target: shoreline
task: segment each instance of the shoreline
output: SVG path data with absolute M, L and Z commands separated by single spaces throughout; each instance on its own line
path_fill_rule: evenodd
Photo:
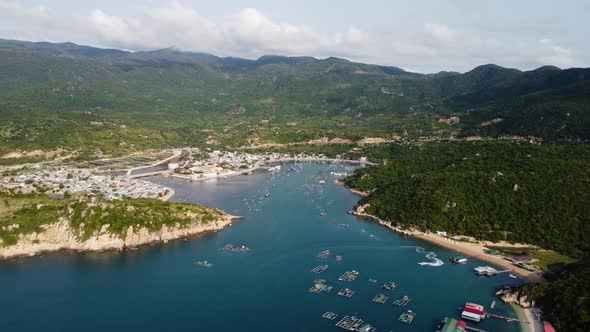
M 485 252 L 487 245 L 494 245 L 491 243 L 483 243 L 479 242 L 475 243 L 457 241 L 431 233 L 427 233 L 415 230 L 410 230 L 404 229 L 394 226 L 390 222 L 364 212 L 364 207 L 358 206 L 352 210 L 352 214 L 358 217 L 372 220 L 394 232 L 405 236 L 409 236 L 429 242 L 445 248 L 450 249 L 471 257 L 509 269 L 511 269 L 510 273 L 517 275 L 525 279 L 529 282 L 539 282 L 544 281 L 542 276 L 535 272 L 527 271 L 516 266 L 504 258 L 490 255 Z M 350 192 L 363 197 L 369 194 L 346 187 L 341 181 L 336 180 L 334 183 L 341 185 Z M 495 245 L 506 245 L 519 247 L 511 244 L 496 243 Z
M 442 247 L 456 251 L 467 256 L 491 263 L 511 270 L 510 272 L 524 278 L 529 282 L 539 282 L 544 280 L 541 276 L 534 272 L 526 271 L 515 266 L 510 262 L 503 258 L 490 255 L 485 252 L 486 248 L 484 244 L 476 243 L 462 242 L 453 240 L 431 233 L 426 233 L 415 230 L 407 230 L 392 226 L 389 222 L 365 213 L 355 211 L 353 214 L 358 217 L 372 220 L 394 232 L 405 236 L 409 236 L 423 240 L 437 245 Z
M 206 224 L 200 222 L 182 226 L 171 227 L 164 225 L 159 231 L 150 232 L 145 226 L 135 230 L 131 225 L 125 235 L 119 236 L 103 231 L 84 241 L 80 241 L 69 227 L 69 223 L 65 221 L 60 221 L 49 225 L 43 233 L 28 234 L 16 244 L 8 247 L 0 247 L 0 261 L 24 257 L 33 257 L 47 253 L 70 252 L 82 253 L 87 252 L 121 252 L 127 250 L 137 250 L 141 247 L 157 244 L 166 244 L 170 241 L 192 238 L 220 231 L 232 225 L 234 220 L 244 219 L 243 217 L 225 214 L 218 219 Z
M 519 323 L 521 332 L 543 332 L 544 330 L 543 323 L 540 321 L 535 319 L 532 312 L 530 308 L 526 309 L 518 305 L 514 304 L 510 304 L 510 306 L 516 314 L 518 319 L 521 321 L 527 322 L 529 323 L 522 323 L 524 322 Z

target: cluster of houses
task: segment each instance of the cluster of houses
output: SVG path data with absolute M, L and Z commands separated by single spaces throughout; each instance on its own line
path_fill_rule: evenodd
M 302 153 L 293 155 L 289 154 L 273 153 L 256 154 L 214 150 L 212 151 L 207 151 L 203 158 L 195 158 L 194 154 L 179 163 L 173 163 L 169 164 L 169 170 L 194 180 L 211 178 L 224 177 L 247 173 L 266 165 L 283 161 L 296 160 L 300 161 L 311 160 L 309 161 L 327 159 L 325 155 L 321 154 L 317 155 L 311 155 Z M 366 158 L 362 159 L 366 162 Z
M 53 170 L 47 170 L 31 173 L 25 173 L 12 176 L 6 176 L 0 180 L 0 185 L 5 188 L 25 193 L 34 192 L 43 192 L 52 197 L 61 198 L 67 193 L 73 194 L 83 192 L 89 195 L 100 195 L 107 199 L 121 199 L 125 197 L 134 198 L 161 198 L 168 194 L 169 188 L 146 181 L 132 179 L 122 176 L 102 175 L 98 175 L 89 170 L 60 168 Z

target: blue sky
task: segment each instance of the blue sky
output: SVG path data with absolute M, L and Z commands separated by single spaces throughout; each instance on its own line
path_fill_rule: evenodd
M 417 72 L 435 72 L 443 70 L 467 71 L 480 64 L 491 63 L 522 69 L 532 69 L 547 64 L 563 67 L 590 67 L 590 46 L 586 35 L 590 28 L 590 0 L 553 1 L 455 0 L 421 1 L 373 0 L 355 1 L 311 0 L 285 1 L 205 0 L 201 1 L 107 0 L 98 1 L 42 0 L 10 1 L 0 0 L 0 38 L 59 42 L 68 41 L 96 46 L 138 50 L 156 49 L 173 46 L 186 51 L 210 52 L 217 55 L 256 58 L 264 54 L 309 55 L 318 57 L 337 56 L 357 61 L 397 66 Z

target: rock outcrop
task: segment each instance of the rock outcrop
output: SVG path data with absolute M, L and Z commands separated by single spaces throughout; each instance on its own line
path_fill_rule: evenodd
M 165 243 L 170 240 L 179 239 L 204 233 L 218 231 L 230 225 L 236 217 L 229 215 L 223 215 L 219 219 L 205 223 L 197 221 L 184 225 L 177 224 L 173 227 L 164 225 L 159 231 L 151 231 L 144 227 L 136 229 L 131 225 L 124 235 L 113 234 L 108 231 L 109 225 L 105 225 L 95 234 L 87 239 L 83 239 L 78 232 L 72 229 L 68 221 L 63 218 L 54 224 L 44 225 L 44 232 L 22 235 L 16 244 L 8 246 L 0 246 L 0 259 L 4 259 L 21 256 L 33 256 L 40 253 L 65 250 L 80 251 L 95 251 L 122 250 L 152 243 Z
M 524 308 L 530 308 L 534 306 L 534 301 L 531 301 L 526 294 L 525 294 L 508 286 L 496 292 L 496 295 L 505 303 L 518 305 Z

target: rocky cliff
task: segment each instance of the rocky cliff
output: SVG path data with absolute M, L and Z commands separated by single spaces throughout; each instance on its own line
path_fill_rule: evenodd
M 129 227 L 124 235 L 117 235 L 109 232 L 109 225 L 105 224 L 99 231 L 87 239 L 83 240 L 81 235 L 70 227 L 69 221 L 62 217 L 58 222 L 42 226 L 45 231 L 21 236 L 16 244 L 8 246 L 0 246 L 0 260 L 20 256 L 33 256 L 40 253 L 65 250 L 80 251 L 93 251 L 122 250 L 152 243 L 163 243 L 172 240 L 220 230 L 230 225 L 236 217 L 225 214 L 216 220 L 205 223 L 198 220 L 185 225 L 177 224 L 173 227 L 164 225 L 159 231 L 151 231 L 144 227 Z

